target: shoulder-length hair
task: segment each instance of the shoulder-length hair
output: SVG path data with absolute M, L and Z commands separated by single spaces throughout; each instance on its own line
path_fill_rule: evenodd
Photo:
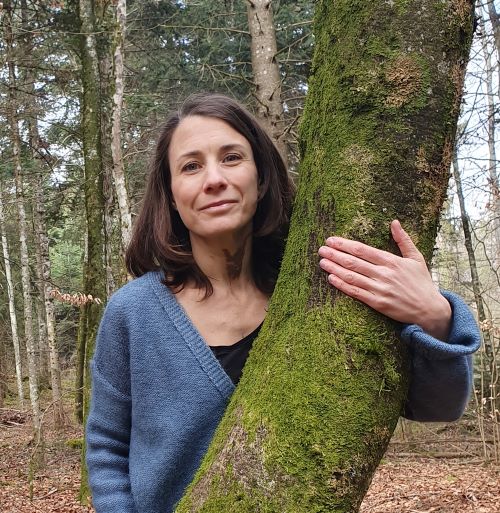
M 250 112 L 233 99 L 219 94 L 200 93 L 188 97 L 178 111 L 171 114 L 161 128 L 140 212 L 135 224 L 131 241 L 126 253 L 126 265 L 130 274 L 137 277 L 154 270 L 163 270 L 164 282 L 174 292 L 178 292 L 191 280 L 198 288 L 205 288 L 205 298 L 214 293 L 210 281 L 197 265 L 192 255 L 189 234 L 178 213 L 173 207 L 173 199 L 171 189 L 171 172 L 168 159 L 168 150 L 174 131 L 182 120 L 189 116 L 204 116 L 224 121 L 247 139 L 251 146 L 258 173 L 260 197 L 253 220 L 252 273 L 256 285 L 263 293 L 272 294 L 280 265 L 289 223 L 294 187 L 282 158 L 269 136 Z

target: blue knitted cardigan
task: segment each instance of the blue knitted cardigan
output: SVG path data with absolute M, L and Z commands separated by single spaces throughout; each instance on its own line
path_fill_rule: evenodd
M 234 385 L 168 288 L 162 284 L 159 273 L 149 273 L 124 286 L 112 296 L 105 311 L 99 331 L 95 355 L 91 365 L 93 378 L 91 407 L 86 428 L 87 460 L 94 507 L 97 513 L 170 513 L 192 479 L 204 455 L 234 389 Z M 469 397 L 472 374 L 471 355 L 479 346 L 479 333 L 473 316 L 461 299 L 450 293 L 443 293 L 453 307 L 453 321 L 448 344 L 437 340 L 425 333 L 416 325 L 406 325 L 400 337 L 411 345 L 413 371 L 405 417 L 429 421 L 458 419 Z

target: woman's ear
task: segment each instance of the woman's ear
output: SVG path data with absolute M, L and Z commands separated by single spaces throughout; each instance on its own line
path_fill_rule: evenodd
M 259 181 L 258 186 L 258 194 L 257 198 L 259 202 L 262 198 L 264 194 L 263 187 L 263 185 L 261 181 Z

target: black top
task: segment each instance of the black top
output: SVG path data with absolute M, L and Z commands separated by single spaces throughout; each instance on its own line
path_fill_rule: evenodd
M 262 325 L 261 323 L 254 331 L 239 341 L 229 346 L 210 346 L 210 348 L 226 373 L 227 373 L 235 385 L 238 383 L 241 377 L 242 371 L 253 343 L 259 332 Z

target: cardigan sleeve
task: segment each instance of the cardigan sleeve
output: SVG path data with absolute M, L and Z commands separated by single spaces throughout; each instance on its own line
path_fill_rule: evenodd
M 478 349 L 480 344 L 480 333 L 476 322 L 470 310 L 461 298 L 453 293 L 442 291 L 443 296 L 449 301 L 452 309 L 452 319 L 449 337 L 447 342 L 440 341 L 426 333 L 416 324 L 404 326 L 400 335 L 402 340 L 408 344 L 411 357 L 411 376 L 407 401 L 403 415 L 408 419 L 420 421 L 448 422 L 459 419 L 466 407 L 473 384 L 473 370 L 472 353 Z
M 126 328 L 120 312 L 112 298 L 106 309 L 99 329 L 94 358 L 91 364 L 92 378 L 92 398 L 86 428 L 86 458 L 93 503 L 96 513 L 137 513 L 131 491 L 129 472 L 129 449 L 131 422 L 130 376 Z

